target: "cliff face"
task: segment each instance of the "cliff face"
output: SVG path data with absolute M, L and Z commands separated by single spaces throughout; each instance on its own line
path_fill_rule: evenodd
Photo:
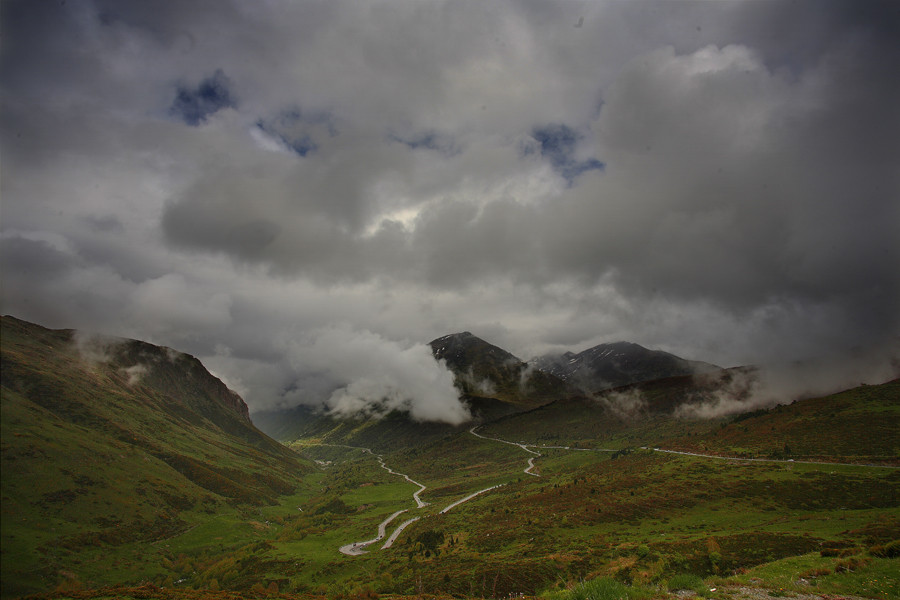
M 175 397 L 187 398 L 195 404 L 194 408 L 203 413 L 209 412 L 210 408 L 216 409 L 224 407 L 232 411 L 246 423 L 250 424 L 249 410 L 242 398 L 206 369 L 198 359 L 190 355 L 140 342 L 130 342 L 141 346 L 143 355 L 153 358 L 153 367 L 146 382 Z M 210 407 L 204 400 L 210 401 Z

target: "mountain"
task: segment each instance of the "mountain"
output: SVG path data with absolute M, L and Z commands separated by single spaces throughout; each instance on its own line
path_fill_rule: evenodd
M 412 422 L 404 413 L 392 413 L 379 420 L 332 419 L 309 409 L 297 409 L 297 451 L 318 462 L 315 467 L 259 432 L 247 419 L 244 403 L 189 355 L 141 342 L 52 330 L 2 317 L 2 556 L 0 578 L 2 600 L 32 594 L 35 599 L 167 598 L 177 600 L 263 598 L 468 598 L 537 597 L 564 600 L 586 597 L 677 598 L 688 592 L 725 599 L 793 594 L 820 600 L 837 597 L 896 598 L 900 492 L 899 447 L 900 381 L 854 388 L 837 394 L 723 417 L 699 408 L 724 401 L 728 409 L 757 407 L 751 395 L 754 368 L 728 369 L 705 375 L 675 376 L 530 405 L 513 384 L 511 374 L 530 374 L 500 349 L 465 333 L 435 340 L 436 351 L 458 373 L 496 385 L 497 397 L 465 396 L 475 411 L 513 411 L 457 427 Z
M 575 393 L 574 389 L 556 375 L 531 366 L 512 354 L 481 339 L 469 332 L 464 332 L 447 335 L 433 340 L 430 345 L 436 359 L 445 361 L 448 368 L 455 374 L 457 387 L 466 395 L 472 397 L 495 398 L 510 404 L 532 406 Z
M 718 426 L 719 421 L 714 419 L 691 419 L 683 416 L 691 414 L 690 407 L 723 400 L 739 405 L 748 399 L 748 386 L 753 377 L 752 369 L 740 367 L 723 370 L 715 374 L 675 376 L 621 386 L 592 394 L 562 398 L 530 410 L 504 417 L 484 426 L 484 431 L 496 433 L 503 437 L 549 442 L 565 441 L 569 444 L 593 445 L 600 444 L 609 447 L 624 447 L 656 444 L 659 440 L 683 436 L 704 434 Z
M 566 404 L 596 390 L 680 376 L 688 377 L 678 386 L 695 391 L 696 383 L 688 375 L 721 370 L 714 365 L 686 360 L 664 352 L 649 350 L 638 345 L 624 342 L 600 345 L 577 354 L 548 355 L 527 363 L 506 350 L 465 331 L 439 337 L 429 343 L 436 360 L 443 361 L 455 377 L 455 384 L 477 423 L 486 423 L 553 403 Z M 277 439 L 286 442 L 305 437 L 313 437 L 333 443 L 359 445 L 384 450 L 429 443 L 469 426 L 454 427 L 438 423 L 415 423 L 402 413 L 394 413 L 378 420 L 329 416 L 321 407 L 301 407 L 256 413 L 254 418 L 261 429 Z M 677 394 L 661 394 L 670 414 L 685 399 Z M 672 382 L 661 385 L 668 391 Z
M 4 596 L 40 589 L 57 578 L 57 571 L 73 567 L 68 559 L 86 545 L 117 548 L 166 538 L 189 530 L 200 516 L 275 503 L 276 498 L 297 489 L 302 475 L 313 470 L 309 462 L 259 431 L 250 421 L 246 403 L 190 355 L 136 340 L 83 335 L 71 330 L 52 330 L 4 315 L 0 320 L 2 423 L 2 579 Z
M 578 353 L 567 352 L 563 354 L 547 354 L 530 361 L 535 367 L 558 377 L 567 383 L 588 392 L 669 377 L 716 371 L 721 368 L 705 362 L 687 360 L 666 352 L 651 350 L 631 342 L 617 342 L 598 345 Z
M 443 361 L 452 372 L 463 403 L 469 408 L 475 422 L 485 422 L 528 409 L 578 392 L 558 378 L 531 367 L 509 352 L 487 342 L 467 331 L 441 337 L 429 342 L 435 359 Z M 290 409 L 256 412 L 254 420 L 262 430 L 277 439 L 286 442 L 305 437 L 313 437 L 333 443 L 363 446 L 381 450 L 396 449 L 424 444 L 471 427 L 471 423 L 454 426 L 443 423 L 415 422 L 404 413 L 395 411 L 379 419 L 331 416 L 323 407 L 300 406 Z

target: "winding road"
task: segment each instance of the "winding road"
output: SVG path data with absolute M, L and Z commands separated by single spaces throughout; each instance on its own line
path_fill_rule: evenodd
M 478 427 L 477 425 L 469 430 L 469 433 L 479 438 L 497 442 L 516 446 L 529 453 L 536 455 L 528 459 L 528 466 L 523 471 L 523 473 L 536 477 L 540 477 L 539 473 L 534 473 L 533 470 L 535 467 L 534 460 L 543 455 L 539 452 L 532 450 L 526 445 L 522 443 L 512 442 L 498 438 L 489 437 L 479 434 L 475 431 Z
M 745 462 L 761 462 L 824 465 L 839 465 L 897 469 L 900 467 L 889 465 L 842 463 L 818 461 L 806 461 L 800 460 L 732 457 L 672 450 L 642 446 L 641 450 L 670 454 L 681 455 L 701 458 Z M 468 431 L 477 438 L 515 446 L 534 456 L 528 457 L 527 466 L 522 472 L 540 478 L 540 474 L 534 472 L 536 459 L 543 455 L 532 448 L 598 452 L 618 452 L 613 449 L 583 448 L 530 444 L 515 442 L 487 436 L 477 433 L 478 425 Z M 350 556 L 357 556 L 367 553 L 366 547 L 375 543 L 384 538 L 387 526 L 398 516 L 407 510 L 403 509 L 394 513 L 379 524 L 377 535 L 374 539 L 344 545 L 339 549 L 341 553 Z M 369 448 L 340 445 L 336 445 L 369 453 L 377 459 L 381 467 L 391 474 L 401 477 L 420 488 L 412 496 L 419 510 L 430 505 L 420 498 L 420 494 L 426 490 L 426 486 L 412 479 L 408 475 L 394 471 L 386 465 L 382 456 L 374 454 Z M 472 493 L 440 510 L 437 514 L 445 514 L 454 508 L 483 494 L 503 486 L 505 484 L 498 484 Z M 400 524 L 380 548 L 384 549 L 390 548 L 405 528 L 423 517 L 413 517 Z
M 409 483 L 420 486 L 419 490 L 413 493 L 413 498 L 417 504 L 417 508 L 425 508 L 429 503 L 422 501 L 419 495 L 428 488 L 426 486 L 413 480 L 407 475 L 394 471 L 384 463 L 383 458 L 379 455 L 375 455 L 379 462 L 382 468 L 384 468 L 388 473 L 405 478 Z
M 350 543 L 340 547 L 338 551 L 349 556 L 359 556 L 368 552 L 365 548 L 383 539 L 386 533 L 387 525 L 407 509 L 403 509 L 394 513 L 379 524 L 376 537 L 370 540 Z M 412 479 L 408 475 L 394 471 L 386 465 L 382 456 L 375 454 L 370 448 L 336 444 L 320 444 L 324 445 L 359 450 L 369 454 L 376 458 L 382 468 L 392 475 L 402 477 L 419 488 L 412 496 L 419 510 L 430 505 L 421 499 L 420 494 L 428 487 Z M 405 521 L 398 526 L 382 546 L 382 549 L 390 548 L 405 528 L 422 517 L 415 517 Z M 443 514 L 455 507 L 471 500 L 479 495 L 502 486 L 504 484 L 500 484 L 477 491 L 449 505 L 438 513 Z M 518 444 L 514 444 L 533 454 L 540 455 Z M 533 457 L 529 463 L 529 469 L 533 467 Z
M 386 528 L 389 523 L 398 516 L 406 511 L 406 509 L 395 512 L 378 525 L 378 533 L 376 537 L 368 541 L 351 543 L 340 547 L 339 551 L 344 554 L 354 556 L 360 555 L 366 553 L 364 548 L 379 541 L 384 538 L 386 532 Z M 399 527 L 391 537 L 388 542 L 384 547 L 388 547 L 396 537 L 398 531 L 416 519 L 412 519 Z
M 448 512 L 453 508 L 461 504 L 469 501 L 481 494 L 503 486 L 505 484 L 499 484 L 494 486 L 477 491 L 449 505 L 440 511 L 439 514 L 444 514 Z
M 398 526 L 382 547 L 382 549 L 386 549 L 390 547 L 404 529 L 411 524 L 416 521 L 420 519 L 420 517 L 414 517 L 404 522 Z
M 798 460 L 792 459 L 754 458 L 724 456 L 663 449 L 656 447 L 652 448 L 648 447 L 639 447 L 642 449 L 662 453 L 721 460 L 745 462 L 758 462 L 781 463 L 804 464 L 834 466 L 847 466 L 877 468 L 900 469 L 900 467 L 892 465 L 887 465 L 835 462 Z

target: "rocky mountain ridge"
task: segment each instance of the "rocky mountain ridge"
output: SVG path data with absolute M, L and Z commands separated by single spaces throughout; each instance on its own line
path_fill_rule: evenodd
M 529 364 L 558 377 L 562 380 L 589 393 L 636 383 L 669 377 L 708 373 L 722 370 L 718 366 L 704 362 L 687 360 L 666 352 L 648 349 L 635 343 L 621 341 L 601 344 L 576 353 L 548 354 L 532 359 Z

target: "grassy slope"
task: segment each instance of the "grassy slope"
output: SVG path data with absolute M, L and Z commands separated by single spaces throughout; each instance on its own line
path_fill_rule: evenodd
M 690 378 L 669 378 L 664 380 L 622 388 L 593 399 L 579 398 L 562 399 L 525 413 L 510 416 L 487 425 L 480 430 L 484 434 L 534 443 L 612 448 L 658 446 L 685 451 L 718 453 L 735 456 L 809 459 L 839 457 L 847 461 L 898 462 L 900 455 L 900 381 L 896 380 L 881 385 L 863 386 L 821 398 L 812 398 L 765 410 L 717 419 L 690 419 L 672 418 L 676 408 L 682 401 L 703 399 L 705 391 L 694 388 Z M 622 410 L 629 398 L 640 397 L 643 405 L 631 413 Z M 607 400 L 611 394 L 621 399 Z
M 537 462 L 542 478 L 524 476 L 479 501 L 437 519 L 428 525 L 459 541 L 445 547 L 441 560 L 420 558 L 418 572 L 429 590 L 463 593 L 480 592 L 480 579 L 495 580 L 498 593 L 532 592 L 555 582 L 571 583 L 587 577 L 611 574 L 623 579 L 652 585 L 680 571 L 708 576 L 820 550 L 829 546 L 853 547 L 886 542 L 900 536 L 898 509 L 899 474 L 896 470 L 830 466 L 736 463 L 639 451 L 613 460 L 599 453 L 547 450 Z M 713 560 L 710 540 L 714 541 L 719 558 Z
M 141 382 L 134 382 L 112 358 L 112 363 L 85 360 L 72 343 L 72 332 L 48 330 L 6 317 L 2 321 L 2 576 L 4 597 L 39 590 L 74 577 L 99 583 L 135 581 L 164 572 L 157 557 L 147 557 L 146 545 L 188 530 L 212 516 L 225 512 L 235 515 L 249 507 L 268 504 L 298 488 L 300 475 L 311 470 L 302 459 L 259 433 L 234 407 L 216 403 L 214 377 L 192 373 L 196 359 L 171 353 L 148 367 Z
M 409 497 L 415 487 L 386 474 L 372 457 L 354 449 L 309 445 L 305 451 L 332 464 L 324 475 L 332 508 L 316 515 L 286 515 L 282 533 L 270 541 L 268 579 L 281 581 L 281 590 L 344 593 L 368 587 L 382 593 L 407 594 L 428 593 L 491 597 L 570 585 L 586 578 L 612 576 L 658 597 L 678 574 L 693 574 L 708 581 L 779 588 L 835 593 L 857 591 L 874 598 L 892 598 L 900 587 L 898 559 L 872 556 L 868 549 L 900 538 L 900 472 L 894 469 L 847 465 L 737 462 L 636 450 L 620 454 L 542 448 L 537 462 L 540 479 L 521 473 L 529 456 L 521 449 L 461 432 L 427 445 L 385 455 L 388 465 L 429 486 L 422 497 L 433 504 L 417 511 Z M 362 557 L 343 557 L 335 551 L 340 544 L 371 538 L 380 519 L 403 507 L 421 519 L 407 529 L 390 550 L 375 548 Z M 442 515 L 438 511 L 460 497 L 498 483 L 506 484 Z M 518 416 L 515 440 L 546 427 L 546 412 L 537 410 L 529 430 Z M 657 439 L 692 425 L 659 418 L 652 430 Z M 694 424 L 696 441 L 714 440 L 721 423 Z M 891 404 L 891 388 L 874 386 L 875 397 L 869 407 Z M 304 555 L 305 563 L 294 571 L 277 566 L 278 561 Z M 597 442 L 576 427 L 572 437 L 561 434 L 560 441 Z M 786 577 L 778 567 L 798 562 L 808 565 Z M 478 431 L 498 435 L 491 425 Z M 766 575 L 767 564 L 781 575 Z M 841 564 L 858 565 L 850 573 Z
M 745 463 L 672 455 L 639 450 L 614 456 L 610 453 L 546 450 L 536 462 L 540 478 L 522 474 L 529 455 L 515 446 L 479 439 L 462 430 L 420 446 L 384 454 L 388 465 L 429 487 L 421 496 L 432 505 L 417 510 L 410 494 L 418 488 L 383 470 L 372 455 L 348 448 L 309 445 L 302 451 L 331 465 L 305 477 L 295 494 L 282 496 L 270 506 L 236 508 L 210 493 L 217 503 L 212 514 L 204 514 L 200 504 L 177 515 L 186 525 L 158 543 L 137 541 L 113 547 L 102 539 L 96 551 L 89 545 L 62 558 L 87 573 L 93 561 L 114 559 L 123 581 L 149 580 L 168 589 L 189 586 L 244 590 L 274 584 L 283 592 L 345 594 L 366 588 L 391 594 L 433 593 L 491 597 L 573 584 L 581 579 L 609 575 L 658 595 L 675 575 L 689 573 L 720 583 L 751 582 L 757 586 L 800 586 L 799 573 L 808 574 L 807 585 L 823 592 L 857 591 L 872 598 L 895 598 L 890 589 L 900 589 L 898 559 L 871 556 L 867 549 L 900 538 L 900 472 L 891 469 L 792 463 Z M 479 429 L 486 435 L 565 445 L 630 447 L 679 439 L 709 447 L 728 423 L 674 421 L 658 414 L 643 424 L 590 403 L 559 403 Z M 408 511 L 400 519 L 421 516 L 387 551 L 375 545 L 367 555 L 349 558 L 336 551 L 342 544 L 372 538 L 379 522 L 401 508 Z M 891 387 L 873 386 L 870 407 L 883 419 L 880 407 L 894 405 Z M 497 483 L 506 484 L 442 515 L 437 512 L 456 499 Z M 847 573 L 838 564 L 855 557 L 866 563 Z M 833 426 L 829 435 L 857 435 L 860 431 Z M 151 466 L 165 473 L 168 465 L 149 456 Z M 126 487 L 127 475 L 110 473 L 110 479 Z M 75 447 L 83 438 L 74 434 L 61 448 Z M 121 500 L 144 501 L 125 488 Z M 782 409 L 768 428 L 793 414 Z M 669 401 L 662 391 L 671 381 L 656 390 L 660 402 Z M 4 428 L 4 461 L 9 433 Z M 53 430 L 47 441 L 63 435 Z M 763 427 L 749 430 L 764 435 Z
M 878 385 L 862 386 L 824 397 L 801 400 L 788 405 L 738 416 L 731 419 L 702 440 L 681 437 L 668 444 L 675 449 L 694 450 L 706 449 L 710 451 L 733 454 L 789 456 L 796 459 L 826 458 L 836 456 L 851 460 L 866 461 L 900 461 L 900 379 Z
M 419 590 L 467 595 L 533 592 L 555 583 L 571 583 L 586 577 L 609 575 L 646 586 L 660 586 L 679 572 L 715 577 L 813 554 L 827 575 L 812 578 L 821 590 L 845 590 L 855 582 L 871 591 L 872 597 L 896 597 L 878 592 L 900 584 L 895 577 L 876 589 L 863 582 L 883 570 L 899 572 L 897 560 L 867 556 L 868 547 L 900 538 L 900 473 L 892 469 L 792 463 L 746 463 L 670 455 L 638 450 L 611 459 L 612 454 L 544 449 L 537 463 L 541 479 L 520 473 L 529 455 L 514 446 L 477 439 L 465 432 L 428 446 L 388 455 L 388 463 L 430 487 L 423 496 L 439 506 L 499 481 L 508 484 L 442 516 L 433 512 L 409 528 L 393 549 L 353 559 L 365 573 L 389 573 L 391 582 L 374 586 L 384 592 L 411 593 Z M 684 439 L 708 448 L 729 425 L 726 421 L 680 421 L 658 414 L 643 422 L 621 416 L 593 401 L 562 401 L 482 427 L 479 432 L 508 439 L 551 444 L 622 447 Z M 863 454 L 856 450 L 844 457 L 843 450 L 864 447 L 868 436 L 851 421 L 831 420 L 831 412 L 818 413 L 802 403 L 769 411 L 765 428 L 755 430 L 764 445 L 769 427 L 789 427 L 796 415 L 807 412 L 805 430 L 843 438 L 841 444 L 820 444 L 817 456 L 854 460 Z M 862 413 L 862 421 L 888 423 L 887 439 L 897 440 L 895 388 L 890 384 L 846 392 L 838 397 L 850 401 L 843 411 Z M 873 561 L 853 575 L 836 572 L 838 558 L 818 556 L 830 547 Z M 430 530 L 442 534 L 441 557 L 428 556 L 421 550 Z M 674 386 L 672 381 L 649 387 L 648 402 L 669 402 L 660 390 Z M 364 584 L 367 579 L 344 572 L 350 586 Z M 865 455 L 885 455 L 877 441 Z M 791 424 L 798 440 L 803 429 Z

